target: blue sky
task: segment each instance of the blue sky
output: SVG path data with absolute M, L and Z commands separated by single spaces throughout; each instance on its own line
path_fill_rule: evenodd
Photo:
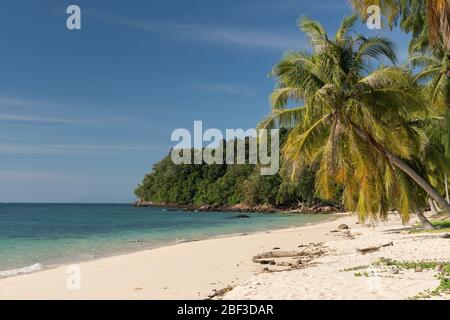
M 171 132 L 177 128 L 193 128 L 193 120 L 202 120 L 204 128 L 251 128 L 269 112 L 268 96 L 275 83 L 266 74 L 287 49 L 307 48 L 307 42 L 296 25 L 299 16 L 306 15 L 321 21 L 331 33 L 350 10 L 346 0 L 189 0 L 114 1 L 110 0 L 40 0 L 8 0 L 0 4 L 0 36 L 3 44 L 0 55 L 0 202 L 17 202 L 130 201 L 134 199 L 133 190 L 154 163 L 166 155 L 173 144 L 170 140 Z M 399 56 L 405 58 L 408 37 L 396 30 L 371 31 L 359 22 L 358 29 L 369 36 L 384 33 L 397 43 Z M 71 4 L 79 5 L 82 12 L 82 30 L 70 31 L 66 28 L 66 8 Z

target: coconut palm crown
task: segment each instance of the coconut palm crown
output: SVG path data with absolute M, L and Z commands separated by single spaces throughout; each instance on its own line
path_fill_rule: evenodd
M 432 46 L 439 45 L 439 41 L 443 41 L 445 47 L 450 50 L 450 0 L 348 0 L 355 10 L 364 20 L 367 19 L 369 14 L 367 10 L 370 6 L 375 5 L 380 7 L 382 13 L 387 19 L 388 23 L 391 28 L 400 21 L 400 28 L 406 32 L 411 32 L 413 36 L 410 47 L 410 49 L 419 48 L 424 48 L 430 45 Z
M 426 89 L 431 97 L 432 102 L 435 106 L 439 107 L 440 111 L 450 108 L 450 50 L 445 50 L 443 43 L 442 42 L 434 48 L 429 48 L 420 52 L 415 52 L 410 56 L 409 61 L 411 67 L 420 69 L 416 76 L 417 80 L 426 84 Z
M 368 38 L 354 33 L 352 27 L 358 18 L 351 16 L 343 20 L 334 38 L 330 38 L 321 24 L 306 17 L 301 20 L 299 27 L 309 38 L 313 50 L 300 52 L 288 52 L 274 68 L 271 74 L 277 79 L 277 85 L 271 96 L 272 114 L 260 123 L 260 127 L 282 126 L 292 128 L 283 149 L 283 155 L 292 166 L 293 179 L 304 166 L 319 162 L 319 169 L 316 175 L 316 188 L 324 198 L 332 198 L 339 185 L 344 187 L 343 200 L 346 208 L 359 214 L 360 219 L 385 217 L 390 208 L 397 208 L 404 219 L 421 205 L 424 197 L 411 189 L 417 186 L 412 183 L 412 179 L 440 204 L 445 201 L 415 169 L 414 163 L 420 156 L 429 141 L 423 131 L 413 125 L 411 119 L 415 117 L 421 118 L 428 113 L 426 97 L 416 84 L 411 73 L 393 65 L 396 61 L 393 42 L 381 37 Z M 292 106 L 296 102 L 301 106 Z

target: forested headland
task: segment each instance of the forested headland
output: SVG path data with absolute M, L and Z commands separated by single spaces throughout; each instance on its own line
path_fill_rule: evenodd
M 289 166 L 281 158 L 280 169 L 276 175 L 261 175 L 259 165 L 251 164 L 225 164 L 173 164 L 170 154 L 154 165 L 151 173 L 147 174 L 135 191 L 140 205 L 167 206 L 181 207 L 190 209 L 213 210 L 262 211 L 279 211 L 296 209 L 307 212 L 328 212 L 335 211 L 340 205 L 339 196 L 331 200 L 321 199 L 315 191 L 315 176 L 316 166 L 309 166 L 302 171 L 297 182 L 291 179 Z M 282 145 L 286 139 L 288 131 L 283 128 L 280 132 L 280 144 Z M 246 140 L 247 161 L 248 159 L 248 138 Z

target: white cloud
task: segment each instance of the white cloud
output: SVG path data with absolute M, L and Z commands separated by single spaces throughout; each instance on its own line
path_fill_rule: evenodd
M 278 0 L 276 1 L 268 1 L 260 3 L 261 8 L 265 10 L 275 10 L 290 11 L 294 10 L 299 12 L 299 16 L 303 10 L 303 12 L 311 10 L 322 10 L 328 12 L 339 9 L 345 9 L 350 8 L 350 4 L 345 0 L 331 0 L 309 1 L 305 1 L 308 3 L 302 3 L 302 1 L 296 0 Z
M 280 50 L 297 49 L 304 46 L 300 33 L 294 33 L 291 35 L 269 31 L 259 30 L 252 30 L 241 27 L 211 26 L 203 25 L 166 23 L 166 24 L 146 22 L 139 22 L 130 20 L 114 18 L 113 20 L 117 23 L 152 33 L 164 35 L 171 35 L 189 40 L 236 45 L 250 47 L 266 48 Z
M 4 121 L 25 122 L 50 123 L 57 124 L 94 124 L 98 122 L 87 120 L 77 119 L 61 118 L 57 118 L 42 116 L 29 115 L 9 114 L 0 114 L 0 121 Z
M 219 92 L 234 95 L 253 95 L 254 91 L 245 86 L 232 84 L 222 83 L 212 83 L 210 84 L 195 84 L 194 86 L 199 89 L 204 91 L 215 92 Z
M 20 97 L 16 97 L 2 94 L 0 94 L 0 108 L 21 108 L 25 109 L 28 108 L 51 109 L 58 109 L 70 107 L 65 104 L 46 101 L 36 99 L 32 99 Z
M 61 117 L 50 115 L 44 115 L 36 114 L 36 112 L 43 113 L 45 110 L 47 114 L 51 109 L 51 113 L 55 113 L 55 110 L 64 111 L 66 115 L 68 110 L 72 108 L 64 104 L 45 101 L 5 95 L 0 95 L 0 108 L 3 112 L 0 115 L 0 121 L 17 122 L 43 123 L 52 124 L 78 124 L 82 125 L 95 124 L 101 124 L 104 122 L 96 120 L 76 117 L 66 117 L 68 116 Z M 33 110 L 33 114 L 28 113 L 29 109 Z
M 24 154 L 47 155 L 71 155 L 83 153 L 93 154 L 94 153 L 105 153 L 145 152 L 156 152 L 167 151 L 167 148 L 157 148 L 150 146 L 139 146 L 117 145 L 44 145 L 32 144 L 34 145 L 27 144 L 14 144 L 10 143 L 8 144 L 0 144 L 0 154 Z
M 9 107 L 28 108 L 45 106 L 46 104 L 40 101 L 31 100 L 12 97 L 6 96 L 0 96 L 0 107 Z
M 96 109 L 100 109 L 105 106 L 98 106 L 94 107 L 70 105 L 64 103 L 31 99 L 18 97 L 14 97 L 0 94 L 0 122 L 4 122 L 38 124 L 46 124 L 50 125 L 55 124 L 82 125 L 112 125 L 116 126 L 134 124 L 139 121 L 143 121 L 142 117 L 136 116 L 130 116 L 129 113 L 124 114 L 124 112 L 113 114 L 113 112 L 92 114 Z M 166 127 L 158 124 L 152 124 L 151 127 L 156 130 L 161 130 Z M 149 127 L 148 122 L 145 127 Z
M 79 182 L 84 180 L 78 176 L 72 176 L 51 172 L 34 171 L 22 170 L 0 170 L 0 181 L 3 182 Z

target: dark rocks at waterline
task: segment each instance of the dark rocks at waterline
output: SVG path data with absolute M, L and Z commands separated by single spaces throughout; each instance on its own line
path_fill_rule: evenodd
M 344 224 L 340 224 L 338 227 L 339 230 L 345 230 L 350 229 L 348 225 Z
M 322 206 L 316 205 L 310 206 L 300 205 L 299 207 L 288 210 L 287 211 L 291 213 L 312 214 L 328 214 L 335 213 L 339 211 L 338 209 L 330 206 Z
M 167 203 L 156 203 L 149 201 L 139 200 L 132 204 L 136 207 L 150 207 L 163 208 L 167 211 L 205 212 L 238 212 L 275 213 L 308 214 L 329 214 L 339 212 L 338 208 L 327 206 L 314 205 L 310 206 L 302 204 L 296 206 L 284 207 L 276 207 L 270 204 L 254 205 L 253 206 L 241 203 L 234 205 L 204 205 L 198 206 L 190 204 L 183 205 Z
M 243 214 L 239 214 L 239 215 L 231 217 L 229 218 L 234 219 L 246 219 L 250 218 L 250 216 Z

